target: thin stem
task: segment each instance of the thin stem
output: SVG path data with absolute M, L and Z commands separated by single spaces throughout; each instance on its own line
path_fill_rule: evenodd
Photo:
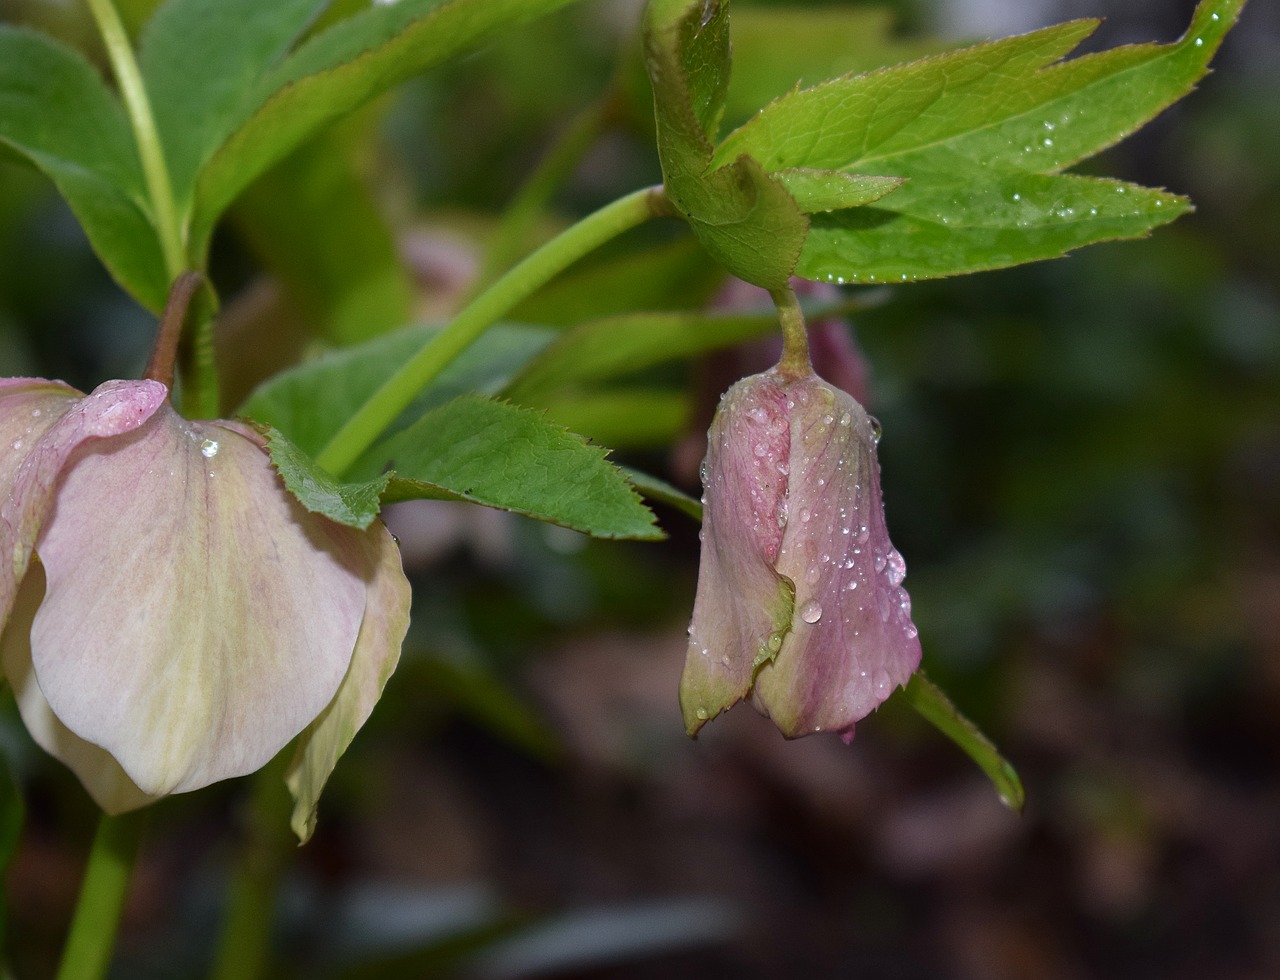
M 777 309 L 783 336 L 783 352 L 777 369 L 780 373 L 796 377 L 812 373 L 805 317 L 795 292 L 789 286 L 769 291 Z
M 186 265 L 180 227 L 169 174 L 148 96 L 127 34 L 111 0 L 86 0 L 99 29 L 130 119 L 139 152 L 156 227 L 169 279 L 174 280 L 183 272 Z
M 290 753 L 286 751 L 253 776 L 252 791 L 244 816 L 243 836 L 230 883 L 227 912 L 212 973 L 212 980 L 257 980 L 267 975 L 270 956 L 270 943 L 279 882 L 291 852 L 288 825 L 289 797 L 282 775 Z
M 589 215 L 535 251 L 467 305 L 447 327 L 432 337 L 404 366 L 382 384 L 315 457 L 320 466 L 339 476 L 371 445 L 431 380 L 503 315 L 573 263 L 611 239 L 653 217 L 672 213 L 660 186 L 656 186 L 632 192 Z
M 161 382 L 172 389 L 179 342 L 189 311 L 192 298 L 205 280 L 201 273 L 188 271 L 179 276 L 173 283 L 159 327 L 151 356 L 144 373 L 145 378 Z
M 90 853 L 76 910 L 65 946 L 57 980 L 100 980 L 107 972 L 134 862 L 138 853 L 145 817 L 139 813 L 114 817 L 103 814 Z

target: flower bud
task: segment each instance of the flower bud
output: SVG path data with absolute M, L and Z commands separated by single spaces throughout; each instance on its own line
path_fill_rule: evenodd
M 724 396 L 712 424 L 704 467 L 703 541 L 696 598 L 680 695 L 687 730 L 693 735 L 708 720 L 746 696 L 789 737 L 830 730 L 851 738 L 855 725 L 909 679 L 920 663 L 921 649 L 903 582 L 906 564 L 891 543 L 885 523 L 876 450 L 880 427 L 850 395 L 827 384 L 810 371 L 796 377 L 776 369 L 738 381 Z

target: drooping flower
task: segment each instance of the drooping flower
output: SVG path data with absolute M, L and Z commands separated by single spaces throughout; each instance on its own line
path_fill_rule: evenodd
M 152 380 L 107 382 L 86 396 L 56 380 L 0 379 L 0 656 L 26 726 L 39 744 L 70 767 L 105 811 L 116 813 L 260 768 L 306 728 L 291 774 L 298 803 L 294 823 L 302 836 L 309 834 L 315 798 L 334 764 L 371 710 L 397 660 L 408 621 L 409 592 L 394 541 L 380 523 L 360 531 L 309 512 L 283 487 L 257 431 L 241 422 L 184 420 L 169 403 L 167 386 Z
M 810 369 L 799 372 L 776 369 L 740 380 L 725 393 L 711 427 L 704 471 L 703 537 L 698 584 L 680 698 L 687 730 L 693 735 L 708 720 L 745 697 L 790 737 L 831 730 L 852 738 L 853 727 L 910 678 L 919 665 L 921 649 L 903 582 L 906 564 L 889 539 L 885 522 L 876 449 L 879 427 L 850 395 L 821 381 Z

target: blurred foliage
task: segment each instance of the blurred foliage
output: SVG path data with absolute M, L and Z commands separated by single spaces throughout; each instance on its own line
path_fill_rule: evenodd
M 1097 171 L 1187 194 L 1199 209 L 1145 241 L 1092 247 L 1059 261 L 891 290 L 855 319 L 871 368 L 871 406 L 886 430 L 880 449 L 888 518 L 902 553 L 929 672 L 1008 754 L 1027 784 L 1027 815 L 1007 815 L 964 759 L 898 705 L 861 725 L 852 748 L 824 739 L 785 744 L 748 711 L 691 744 L 682 735 L 674 696 L 696 569 L 696 526 L 675 509 L 660 509 L 665 545 L 607 543 L 464 504 L 412 505 L 388 514 L 413 574 L 416 609 L 403 664 L 373 718 L 335 774 L 317 838 L 301 852 L 278 914 L 278 976 L 885 977 L 1012 978 L 1266 976 L 1280 974 L 1280 526 L 1280 86 L 1274 67 L 1276 17 L 1253 3 L 1197 94 L 1097 161 Z M 382 330 L 403 301 L 412 319 L 439 320 L 465 295 L 501 210 L 571 117 L 615 91 L 607 125 L 532 229 L 530 244 L 617 193 L 658 178 L 646 92 L 627 80 L 638 48 L 631 4 L 578 3 L 404 86 L 362 118 L 359 139 L 295 186 L 296 228 L 281 228 L 271 188 L 319 146 L 303 147 L 243 200 L 213 241 L 213 275 L 223 299 L 222 358 L 257 375 L 228 387 L 245 395 L 262 376 L 350 337 L 351 305 L 371 281 Z M 0 363 L 5 373 L 59 376 L 83 388 L 141 370 L 153 321 L 108 278 L 46 180 L 0 157 Z M 158 805 L 120 947 L 119 975 L 142 978 L 203 973 L 246 791 L 232 784 Z M 8 877 L 8 958 L 18 976 L 47 975 L 74 895 L 92 807 L 70 776 L 33 749 L 7 700 L 0 739 L 28 799 L 25 829 Z M 627 238 L 524 305 L 518 320 L 561 330 L 623 312 L 704 310 L 720 282 L 675 227 L 665 225 Z M 346 186 L 344 214 L 362 224 L 371 279 L 310 281 L 332 259 L 296 252 L 282 233 L 325 226 L 325 202 Z M 694 415 L 749 361 L 750 353 L 637 370 L 624 391 L 683 392 Z M 83 15 L 72 5 L 0 0 L 0 17 L 33 22 L 90 49 Z M 694 490 L 697 456 L 641 440 L 616 459 Z M 579 431 L 609 443 L 611 417 L 599 405 L 572 418 Z M 1124 16 L 1125 33 L 1168 41 L 1169 23 Z M 1042 24 L 1093 10 L 1044 2 Z M 898 3 L 904 22 L 926 29 L 928 6 Z M 908 49 L 943 46 L 923 33 L 893 40 Z

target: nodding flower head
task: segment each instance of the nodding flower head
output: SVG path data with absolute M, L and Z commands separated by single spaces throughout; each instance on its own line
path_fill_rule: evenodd
M 680 696 L 686 727 L 692 735 L 710 718 L 746 697 L 788 737 L 833 730 L 851 739 L 855 723 L 869 714 L 917 669 L 922 651 L 903 582 L 906 564 L 888 539 L 876 452 L 880 427 L 850 395 L 823 382 L 810 370 L 798 375 L 774 370 L 738 381 L 724 395 L 711 426 L 704 470 L 703 538 L 697 591 Z
M 28 729 L 39 744 L 70 767 L 107 812 L 126 811 L 156 798 L 255 771 L 303 732 L 289 779 L 300 804 L 293 823 L 302 836 L 309 835 L 315 798 L 333 765 L 371 710 L 397 660 L 408 621 L 409 591 L 392 537 L 380 523 L 362 531 L 309 512 L 287 492 L 256 429 L 239 421 L 187 421 L 170 406 L 167 386 L 155 380 L 107 382 L 86 396 L 60 382 L 37 379 L 0 379 L 0 660 Z

